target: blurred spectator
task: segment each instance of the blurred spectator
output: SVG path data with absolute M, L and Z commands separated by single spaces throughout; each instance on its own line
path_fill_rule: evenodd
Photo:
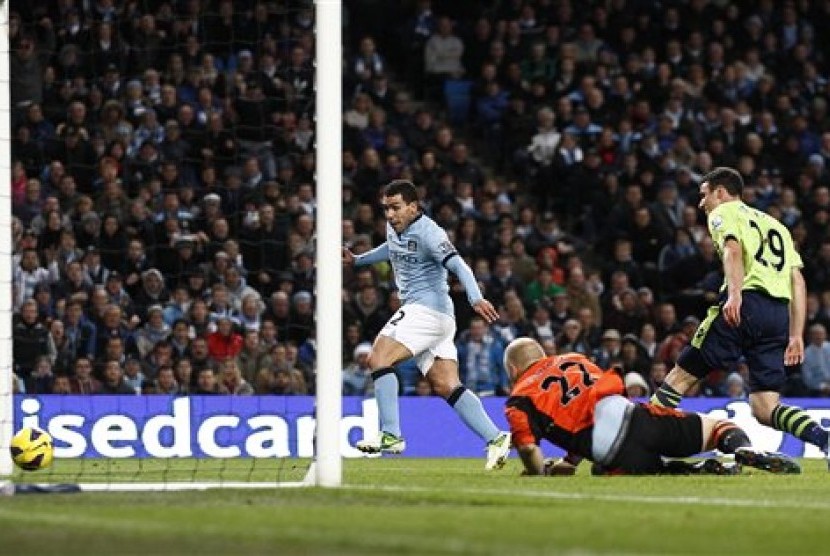
M 804 384 L 812 396 L 830 396 L 830 343 L 827 339 L 827 329 L 821 324 L 816 323 L 809 327 L 808 334 L 808 342 L 805 348 L 804 360 L 801 366 L 801 373 Z
M 600 347 L 594 350 L 592 354 L 592 358 L 598 366 L 604 369 L 609 369 L 613 361 L 619 358 L 622 343 L 619 331 L 612 329 L 607 329 L 602 336 L 602 341 Z
M 221 361 L 230 358 L 236 357 L 242 349 L 243 345 L 243 340 L 241 335 L 234 331 L 234 323 L 229 315 L 224 315 L 218 316 L 216 331 L 207 335 L 207 344 L 209 356 L 216 361 Z
M 235 359 L 226 359 L 220 365 L 221 386 L 228 394 L 236 396 L 245 396 L 254 394 L 254 389 L 243 377 L 240 369 Z
M 128 385 L 124 378 L 124 373 L 121 365 L 118 361 L 110 360 L 104 365 L 103 378 L 99 394 L 114 395 L 134 395 L 138 393 L 134 388 Z
M 625 374 L 624 383 L 626 391 L 626 396 L 630 398 L 648 398 L 650 391 L 648 384 L 641 374 L 637 372 L 629 372 Z
M 728 375 L 726 379 L 726 387 L 725 396 L 731 399 L 735 399 L 746 400 L 749 395 L 745 386 L 743 377 L 738 372 L 733 372 Z
M 37 303 L 32 298 L 22 304 L 19 316 L 14 324 L 13 335 L 14 369 L 19 378 L 26 381 L 34 371 L 38 358 L 46 353 L 54 361 L 55 348 L 50 339 L 48 330 L 38 319 Z
M 362 396 L 370 396 L 373 392 L 373 383 L 370 377 L 371 373 L 371 369 L 368 364 L 368 358 L 371 351 L 371 344 L 367 342 L 359 343 L 354 349 L 351 362 L 343 369 L 343 395 Z
M 460 376 L 464 385 L 481 396 L 504 395 L 507 391 L 508 385 L 506 371 L 503 367 L 503 354 L 505 345 L 500 338 L 489 331 L 484 320 L 477 316 L 471 319 L 469 330 L 459 335 L 457 343 Z
M 154 394 L 171 395 L 175 395 L 180 392 L 179 385 L 176 380 L 173 366 L 165 365 L 158 369 L 154 383 Z
M 100 392 L 102 387 L 101 382 L 92 376 L 93 367 L 92 360 L 86 357 L 80 357 L 75 361 L 73 377 L 70 379 L 71 385 L 72 393 L 77 394 L 96 394 Z
M 199 395 L 218 395 L 228 393 L 219 385 L 214 369 L 209 367 L 199 369 L 196 379 L 196 387 L 193 393 Z
M 250 384 L 254 384 L 259 370 L 270 367 L 272 362 L 267 347 L 260 342 L 260 332 L 256 329 L 246 329 L 243 338 L 243 344 L 241 349 L 236 356 L 236 365 L 240 371 L 243 379 Z

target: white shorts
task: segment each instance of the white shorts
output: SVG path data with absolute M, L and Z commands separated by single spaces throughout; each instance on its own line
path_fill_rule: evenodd
M 594 409 L 594 427 L 592 433 L 592 454 L 594 462 L 607 465 L 617 454 L 626 434 L 634 406 L 633 402 L 620 395 L 611 395 L 598 401 Z
M 380 335 L 388 337 L 404 345 L 413 355 L 422 374 L 426 376 L 436 358 L 452 360 L 457 362 L 457 352 L 454 340 L 456 329 L 455 319 L 445 314 L 426 307 L 422 305 L 409 304 L 401 307 L 389 320 L 380 332 Z

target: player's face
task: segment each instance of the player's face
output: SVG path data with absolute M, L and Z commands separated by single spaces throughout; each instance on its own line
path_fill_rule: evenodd
M 382 204 L 385 216 L 388 222 L 398 234 L 402 233 L 416 217 L 418 214 L 418 205 L 416 202 L 406 203 L 400 194 L 384 197 Z
M 713 210 L 720 204 L 720 198 L 717 187 L 712 188 L 708 182 L 703 182 L 700 186 L 700 195 L 701 199 L 698 206 L 708 215 Z

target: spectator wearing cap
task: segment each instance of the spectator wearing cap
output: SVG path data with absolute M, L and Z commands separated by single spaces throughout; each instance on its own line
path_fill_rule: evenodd
M 208 351 L 211 358 L 215 361 L 222 361 L 226 359 L 236 357 L 241 350 L 243 345 L 243 337 L 235 331 L 235 322 L 228 314 L 217 316 L 216 326 L 216 330 L 207 336 Z
M 85 250 L 82 262 L 83 271 L 86 278 L 92 286 L 105 285 L 108 275 L 110 271 L 102 264 L 100 248 L 96 245 L 90 245 Z
M 639 372 L 629 372 L 625 374 L 624 380 L 624 384 L 626 391 L 626 396 L 631 399 L 638 398 L 646 399 L 650 394 L 650 390 L 647 382 Z
M 359 344 L 354 348 L 351 361 L 343 370 L 343 395 L 352 396 L 361 396 L 366 397 L 373 395 L 373 382 L 370 378 L 371 373 L 371 369 L 368 363 L 369 355 L 371 352 L 371 343 L 364 342 Z
M 184 276 L 201 269 L 202 258 L 196 236 L 192 234 L 180 234 L 173 239 L 173 244 L 177 257 L 171 273 L 168 276 L 167 280 L 171 287 L 175 286 Z
M 600 347 L 595 350 L 592 354 L 592 358 L 600 368 L 609 369 L 613 361 L 619 359 L 621 347 L 621 336 L 618 330 L 614 329 L 607 329 L 602 335 Z

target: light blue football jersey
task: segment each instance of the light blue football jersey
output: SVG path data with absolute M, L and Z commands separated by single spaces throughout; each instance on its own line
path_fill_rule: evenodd
M 388 252 L 400 298 L 403 304 L 412 303 L 422 305 L 454 317 L 454 307 L 449 295 L 448 272 L 444 264 L 453 257 L 458 255 L 444 230 L 429 217 L 422 214 L 413 221 L 400 236 L 387 222 L 387 240 Z

